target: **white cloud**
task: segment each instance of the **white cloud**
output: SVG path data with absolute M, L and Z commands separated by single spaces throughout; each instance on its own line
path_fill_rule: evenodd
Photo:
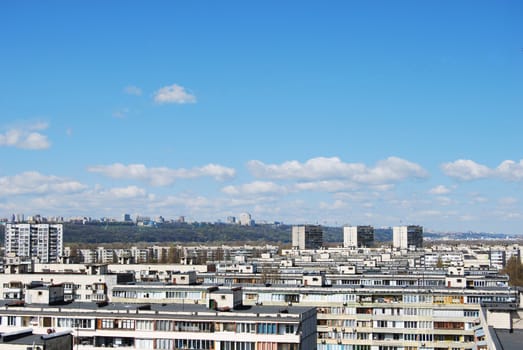
M 460 159 L 453 162 L 445 163 L 440 166 L 446 175 L 463 181 L 467 181 L 486 178 L 499 178 L 510 181 L 523 181 L 523 159 L 518 162 L 511 160 L 506 160 L 500 163 L 500 165 L 495 168 L 490 168 L 484 165 L 475 162 L 471 160 Z
M 333 210 L 344 209 L 348 207 L 348 204 L 345 202 L 341 200 L 336 200 L 332 203 L 320 202 L 320 208 L 326 210 Z
M 480 195 L 474 195 L 472 199 L 471 198 L 471 203 L 474 204 L 481 204 L 486 203 L 488 202 L 488 198 L 484 197 Z
M 345 179 L 354 183 L 372 185 L 378 185 L 401 181 L 410 178 L 425 178 L 429 174 L 419 165 L 397 157 L 390 157 L 384 160 L 379 161 L 374 167 L 368 167 L 364 164 L 360 163 L 346 163 L 335 157 L 330 158 L 322 157 L 309 159 L 304 164 L 297 161 L 288 161 L 281 164 L 266 164 L 257 160 L 252 160 L 247 163 L 247 167 L 254 176 L 259 178 L 280 179 L 323 180 Z
M 184 104 L 189 103 L 196 103 L 196 96 L 190 93 L 183 87 L 174 83 L 173 85 L 163 87 L 156 91 L 154 97 L 154 101 L 161 104 L 168 103 Z
M 440 196 L 436 198 L 437 202 L 442 206 L 448 206 L 456 204 L 456 202 L 452 199 L 448 197 L 444 196 Z
M 495 171 L 497 175 L 504 179 L 511 181 L 519 181 L 523 180 L 523 160 L 520 160 L 519 163 L 511 160 L 505 160 L 497 167 Z
M 112 178 L 119 179 L 131 179 L 149 182 L 152 186 L 168 186 L 178 179 L 187 179 L 201 177 L 212 177 L 220 181 L 235 177 L 235 170 L 220 165 L 210 164 L 200 167 L 189 169 L 179 168 L 181 169 L 174 169 L 163 167 L 148 168 L 142 164 L 133 164 L 125 165 L 120 163 L 116 163 L 111 165 L 100 165 L 89 167 L 88 172 L 99 173 Z
M 453 162 L 445 163 L 441 165 L 442 171 L 448 176 L 461 180 L 466 181 L 485 178 L 489 177 L 493 174 L 492 170 L 486 166 L 477 163 L 471 160 L 460 159 Z
M 147 194 L 145 190 L 136 186 L 127 186 L 129 187 L 111 188 L 111 189 L 107 191 L 107 194 L 113 197 L 118 198 L 128 198 L 145 197 Z
M 142 95 L 142 90 L 138 87 L 131 85 L 124 87 L 124 92 L 125 94 L 138 96 Z
M 358 186 L 352 183 L 346 181 L 336 180 L 325 180 L 323 181 L 319 181 L 301 182 L 294 185 L 294 189 L 301 191 L 317 191 L 336 192 L 350 190 L 354 190 L 358 188 Z
M 285 187 L 276 184 L 272 182 L 254 181 L 254 182 L 246 184 L 239 186 L 227 186 L 222 189 L 222 192 L 229 195 L 254 195 L 272 193 L 281 194 L 287 192 Z
M 30 171 L 12 176 L 0 177 L 0 195 L 12 195 L 35 194 L 57 193 L 61 194 L 70 193 L 76 193 L 87 188 L 87 187 L 79 182 L 50 175 L 44 175 L 35 171 Z
M 451 190 L 447 187 L 443 185 L 439 185 L 429 190 L 429 192 L 430 194 L 441 195 L 447 194 L 451 192 Z
M 118 119 L 124 118 L 126 117 L 130 110 L 127 108 L 122 108 L 124 109 L 115 110 L 112 114 L 113 117 L 116 118 L 120 118 Z
M 38 122 L 31 125 L 27 125 L 16 128 L 9 129 L 4 133 L 0 135 L 0 146 L 14 147 L 16 148 L 36 150 L 46 149 L 50 147 L 50 143 L 47 136 L 37 131 L 44 130 L 49 126 L 46 123 Z

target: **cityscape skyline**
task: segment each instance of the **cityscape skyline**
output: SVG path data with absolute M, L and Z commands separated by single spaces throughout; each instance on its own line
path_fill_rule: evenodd
M 427 230 L 523 233 L 523 173 L 521 99 L 523 89 L 522 14 L 523 4 L 514 2 L 464 1 L 413 2 L 409 1 L 333 2 L 328 4 L 296 2 L 252 4 L 234 1 L 189 3 L 160 1 L 153 6 L 137 2 L 121 4 L 101 2 L 78 3 L 54 2 L 5 2 L 0 5 L 0 29 L 3 33 L 4 64 L 0 66 L 0 157 L 0 218 L 19 213 L 63 216 L 120 217 L 123 213 L 186 218 L 192 221 L 214 221 L 248 211 L 254 219 L 298 224 L 315 222 L 334 226 L 368 224 L 391 227 L 404 223 L 422 224 Z

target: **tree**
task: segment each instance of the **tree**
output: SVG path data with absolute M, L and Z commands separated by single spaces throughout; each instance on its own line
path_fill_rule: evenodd
M 443 261 L 440 255 L 439 257 L 438 255 L 438 259 L 436 265 L 437 268 L 443 268 L 444 266 Z
M 523 287 L 523 265 L 518 257 L 514 256 L 508 260 L 506 265 L 502 272 L 508 274 L 509 278 L 509 284 L 512 286 L 516 286 Z

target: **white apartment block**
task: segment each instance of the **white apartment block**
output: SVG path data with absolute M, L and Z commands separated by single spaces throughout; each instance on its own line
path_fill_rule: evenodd
M 374 228 L 371 226 L 347 226 L 343 228 L 343 247 L 347 248 L 350 247 L 367 247 L 371 246 L 374 242 Z
M 111 347 L 134 349 L 188 349 L 211 350 L 311 350 L 316 348 L 316 308 L 296 306 L 273 307 L 267 306 L 254 306 L 242 307 L 241 288 L 223 290 L 216 288 L 209 290 L 208 299 L 205 303 L 177 304 L 130 304 L 112 303 L 108 304 L 82 303 L 75 303 L 59 305 L 31 304 L 19 305 L 15 308 L 6 307 L 0 309 L 0 332 L 11 331 L 25 327 L 32 326 L 38 334 L 52 328 L 58 332 L 72 330 L 76 340 L 76 349 L 87 350 Z
M 14 224 L 8 223 L 5 229 L 5 253 L 12 253 L 21 258 L 34 259 L 38 262 L 44 263 L 55 262 L 59 262 L 63 254 L 63 224 Z
M 250 214 L 248 213 L 241 213 L 239 217 L 239 221 L 240 225 L 245 226 L 251 226 L 252 224 L 252 219 Z
M 323 231 L 320 225 L 302 225 L 300 226 L 293 226 L 291 234 L 292 244 L 292 248 L 301 250 L 310 249 L 320 249 L 323 244 Z
M 393 227 L 393 247 L 399 249 L 422 248 L 423 244 L 423 227 L 415 225 L 410 225 L 408 226 L 397 226 Z

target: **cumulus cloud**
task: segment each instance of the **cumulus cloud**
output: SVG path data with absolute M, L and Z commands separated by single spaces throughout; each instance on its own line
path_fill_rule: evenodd
M 518 161 L 509 160 L 505 160 L 499 164 L 495 169 L 475 162 L 471 160 L 460 159 L 455 161 L 442 164 L 441 167 L 442 171 L 448 176 L 463 181 L 468 181 L 489 178 L 498 178 L 510 181 L 523 181 L 523 160 Z
M 311 158 L 303 164 L 297 161 L 288 161 L 281 164 L 266 164 L 257 160 L 252 160 L 247 163 L 248 170 L 257 178 L 280 179 L 319 180 L 330 180 L 343 179 L 359 184 L 376 185 L 383 184 L 405 180 L 409 178 L 424 178 L 429 175 L 420 165 L 397 157 L 390 157 L 384 160 L 378 161 L 374 167 L 369 167 L 361 163 L 346 163 L 342 161 L 337 157 L 326 158 L 326 157 Z
M 142 95 L 142 91 L 140 88 L 133 85 L 129 85 L 124 88 L 124 92 L 125 94 L 138 96 Z
M 491 169 L 484 165 L 479 164 L 471 160 L 460 159 L 453 162 L 445 163 L 441 165 L 441 169 L 447 176 L 455 178 L 459 180 L 467 181 L 472 180 L 486 178 L 494 174 Z
M 156 91 L 154 97 L 154 101 L 161 104 L 170 103 L 180 104 L 195 103 L 196 101 L 196 97 L 185 89 L 186 88 L 176 84 L 171 85 L 163 87 Z
M 272 182 L 254 181 L 254 182 L 237 186 L 227 186 L 221 189 L 223 193 L 230 195 L 255 195 L 271 193 L 285 193 L 287 189 L 283 186 L 278 185 Z
M 39 131 L 47 129 L 48 124 L 39 122 L 31 125 L 27 125 L 17 128 L 13 128 L 0 135 L 0 146 L 14 147 L 23 149 L 38 150 L 50 148 L 50 143 L 47 136 L 39 132 Z
M 516 162 L 512 160 L 505 160 L 497 167 L 495 171 L 497 175 L 504 179 L 511 181 L 519 181 L 523 180 L 523 160 Z
M 148 168 L 142 164 L 133 164 L 125 165 L 120 163 L 116 163 L 111 165 L 101 165 L 93 166 L 88 168 L 88 172 L 98 173 L 114 179 L 130 179 L 144 181 L 149 183 L 154 186 L 168 186 L 178 179 L 188 179 L 200 177 L 212 177 L 220 181 L 232 178 L 236 175 L 234 169 L 214 164 L 209 164 L 202 167 L 197 167 L 190 169 L 173 169 L 165 167 L 158 167 Z
M 76 193 L 87 188 L 87 186 L 82 184 L 79 182 L 51 175 L 44 175 L 35 171 L 31 171 L 29 172 L 25 172 L 12 176 L 0 177 L 0 195 L 12 195 L 35 194 L 57 193 L 59 194 Z
M 441 195 L 447 194 L 451 192 L 451 190 L 447 187 L 443 185 L 439 185 L 429 190 L 429 192 L 430 194 Z

